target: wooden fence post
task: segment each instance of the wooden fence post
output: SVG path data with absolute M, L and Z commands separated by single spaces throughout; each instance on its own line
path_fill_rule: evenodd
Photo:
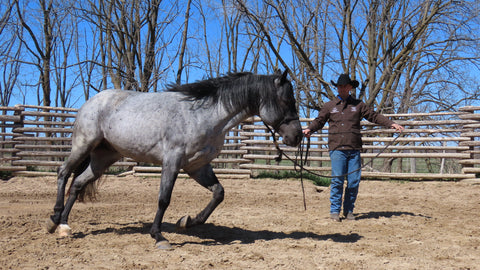
M 462 129 L 461 136 L 471 138 L 467 141 L 460 142 L 459 145 L 464 146 L 468 146 L 468 150 L 464 151 L 464 153 L 469 154 L 469 158 L 458 161 L 462 166 L 462 173 L 466 174 L 470 173 L 474 173 L 478 176 L 480 173 L 480 159 L 475 158 L 476 155 L 480 154 L 480 150 L 476 150 L 480 147 L 480 141 L 476 140 L 475 139 L 480 137 L 480 132 L 475 131 L 480 129 L 480 114 L 476 114 L 475 111 L 480 110 L 480 106 L 468 106 L 458 109 L 466 114 L 459 115 L 459 118 L 465 120 L 470 120 L 470 123 L 464 125 Z M 477 167 L 474 166 L 477 165 Z
M 19 150 L 17 146 L 17 145 L 22 144 L 24 144 L 24 141 L 16 140 L 15 136 L 23 137 L 23 132 L 22 130 L 24 126 L 24 118 L 23 113 L 25 109 L 25 107 L 21 105 L 15 105 L 14 107 L 14 111 L 13 115 L 18 117 L 13 123 L 12 133 L 14 134 L 12 141 L 14 142 L 13 146 L 13 150 L 11 154 L 12 158 L 10 164 L 13 168 L 15 165 L 15 161 L 17 160 L 21 160 L 21 157 L 17 157 L 16 154 Z M 20 165 L 20 169 L 25 169 L 26 171 L 26 167 Z
M 417 170 L 416 167 L 416 159 L 417 158 L 414 157 L 410 158 L 410 173 L 414 174 L 414 172 L 415 174 Z M 415 153 L 415 150 L 413 149 L 415 146 L 415 142 L 410 142 L 410 145 L 414 146 L 413 147 L 410 151 L 411 153 Z

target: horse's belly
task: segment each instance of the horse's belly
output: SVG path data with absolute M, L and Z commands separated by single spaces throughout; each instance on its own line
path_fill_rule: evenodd
M 156 163 L 157 164 L 162 162 L 161 158 L 163 150 L 162 143 L 161 145 L 162 140 L 158 138 L 158 134 L 153 133 L 137 122 L 133 121 L 127 125 L 123 123 L 104 129 L 104 139 L 118 152 L 123 156 L 128 157 L 140 162 Z
M 136 161 L 156 164 L 161 165 L 165 157 L 172 158 L 180 158 L 184 168 L 195 168 L 202 167 L 210 162 L 217 157 L 223 144 L 223 140 L 213 143 L 210 138 L 193 138 L 189 140 L 182 140 L 180 134 L 164 134 L 160 137 L 158 133 L 142 132 L 140 128 L 133 125 L 126 131 L 122 132 L 116 131 L 111 134 L 107 132 L 104 138 L 111 144 L 113 148 L 123 156 L 131 158 Z
M 163 152 L 164 152 L 162 148 L 157 146 L 152 146 L 141 144 L 124 144 L 116 142 L 112 144 L 115 150 L 121 154 L 122 156 L 131 158 L 138 162 L 143 162 L 156 164 L 160 165 L 163 161 Z

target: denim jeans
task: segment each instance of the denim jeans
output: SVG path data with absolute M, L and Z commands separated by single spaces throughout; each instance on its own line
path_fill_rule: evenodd
M 332 175 L 330 190 L 330 200 L 331 204 L 330 213 L 340 213 L 342 202 L 343 188 L 344 184 L 345 174 L 354 171 L 356 171 L 347 175 L 347 185 L 345 189 L 345 196 L 343 206 L 344 213 L 353 212 L 354 206 L 358 193 L 361 176 L 361 171 L 360 169 L 361 165 L 360 150 L 334 150 L 329 152 L 330 158 L 331 159 Z M 334 176 L 340 176 L 338 177 L 333 177 Z

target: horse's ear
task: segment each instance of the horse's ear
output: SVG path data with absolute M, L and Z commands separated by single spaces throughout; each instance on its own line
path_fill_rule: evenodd
M 286 69 L 281 76 L 281 84 L 285 83 L 287 81 L 288 69 Z
M 278 86 L 282 85 L 287 82 L 288 69 L 286 69 L 282 74 L 280 70 L 278 70 L 274 73 L 280 77 L 278 78 L 275 79 L 275 84 Z

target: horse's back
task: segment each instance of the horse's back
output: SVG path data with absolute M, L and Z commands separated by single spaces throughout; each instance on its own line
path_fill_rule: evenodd
M 78 113 L 81 116 L 85 114 L 98 114 L 104 110 L 111 111 L 128 98 L 136 94 L 136 92 L 132 91 L 119 90 L 115 89 L 105 90 L 97 94 L 86 102 L 80 109 Z
M 164 151 L 175 145 L 184 145 L 189 138 L 185 139 L 178 132 L 185 123 L 185 118 L 190 118 L 187 102 L 181 94 L 169 92 L 147 93 L 122 90 L 105 90 L 96 95 L 84 104 L 77 115 L 74 132 L 74 136 L 80 144 L 85 142 L 95 144 L 102 140 L 108 142 L 110 146 L 123 155 L 141 161 L 156 163 L 161 162 Z
M 169 102 L 165 102 L 164 93 L 148 93 L 125 90 L 112 89 L 102 91 L 87 101 L 80 109 L 77 115 L 77 122 L 87 122 L 90 126 L 94 120 L 98 125 L 117 115 L 125 121 L 130 121 L 129 116 L 145 113 L 145 111 L 155 111 L 155 107 L 162 106 L 162 103 L 171 104 L 169 103 L 175 102 L 170 98 Z

